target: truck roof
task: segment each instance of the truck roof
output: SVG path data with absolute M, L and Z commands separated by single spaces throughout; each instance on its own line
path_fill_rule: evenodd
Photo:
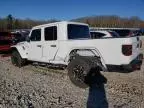
M 32 29 L 40 28 L 43 27 L 52 25 L 57 24 L 75 24 L 88 26 L 88 24 L 77 22 L 65 21 L 59 21 L 61 22 L 56 22 L 52 23 L 44 24 L 36 26 L 35 25 Z

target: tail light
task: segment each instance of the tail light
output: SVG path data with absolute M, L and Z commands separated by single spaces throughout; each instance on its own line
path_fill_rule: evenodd
M 122 52 L 125 56 L 129 56 L 132 55 L 132 45 L 122 45 Z
M 140 40 L 140 48 L 142 48 L 142 40 Z

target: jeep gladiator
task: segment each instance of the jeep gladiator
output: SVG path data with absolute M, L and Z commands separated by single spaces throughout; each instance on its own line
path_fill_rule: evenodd
M 124 38 L 98 39 L 91 39 L 90 33 L 89 31 L 89 27 L 87 24 L 74 22 L 62 21 L 63 22 L 58 22 L 54 23 L 46 24 L 34 27 L 32 29 L 27 40 L 28 41 L 18 43 L 17 45 L 12 46 L 12 55 L 11 60 L 13 64 L 19 67 L 23 66 L 27 60 L 42 63 L 44 63 L 48 65 L 55 65 L 66 66 L 68 70 L 68 74 L 70 78 L 71 81 L 76 85 L 80 87 L 85 87 L 90 84 L 89 83 L 86 78 L 92 73 L 103 70 L 103 71 L 107 71 L 108 65 L 127 66 L 131 66 L 134 64 L 139 64 L 140 65 L 142 61 L 139 56 L 140 56 L 141 52 L 140 51 L 139 38 L 137 37 Z

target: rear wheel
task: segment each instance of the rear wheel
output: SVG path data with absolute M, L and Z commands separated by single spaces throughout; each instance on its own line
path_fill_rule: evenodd
M 94 60 L 88 57 L 84 57 L 78 56 L 68 64 L 68 73 L 69 77 L 72 82 L 72 83 L 81 88 L 86 88 L 92 84 L 96 83 L 95 82 L 95 73 L 100 72 L 100 71 L 97 67 L 96 65 L 95 67 L 93 62 Z
M 18 67 L 22 67 L 25 63 L 25 59 L 22 59 L 18 51 L 13 51 L 12 53 L 11 60 L 12 64 Z

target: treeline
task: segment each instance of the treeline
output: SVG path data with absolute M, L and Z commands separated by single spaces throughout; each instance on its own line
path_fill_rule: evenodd
M 53 19 L 45 21 L 43 20 L 39 20 L 25 19 L 20 19 L 16 18 L 11 15 L 9 15 L 3 18 L 0 18 L 0 31 L 8 31 L 6 30 L 10 31 L 8 30 L 19 29 L 30 29 L 34 26 L 42 24 L 54 22 L 59 21 L 54 19 Z
M 118 16 L 92 16 L 88 17 L 85 17 L 72 20 L 75 21 L 87 23 L 91 26 L 94 27 L 117 27 L 118 29 L 118 27 L 122 28 L 120 27 L 125 28 L 144 28 L 144 21 L 139 18 L 140 17 L 135 16 L 128 18 L 122 18 Z
M 135 28 L 139 27 L 140 28 L 144 28 L 144 21 L 139 18 L 140 17 L 135 16 L 128 18 L 122 18 L 118 16 L 91 16 L 87 17 L 79 18 L 71 20 L 72 21 L 83 22 L 88 24 L 92 27 L 120 27 Z M 17 29 L 29 29 L 33 27 L 34 26 L 42 24 L 54 22 L 58 21 L 60 20 L 50 19 L 52 20 L 43 21 L 45 20 L 40 20 L 24 19 L 20 19 L 16 18 L 11 15 L 9 15 L 3 18 L 0 18 L 0 31 L 10 30 Z

